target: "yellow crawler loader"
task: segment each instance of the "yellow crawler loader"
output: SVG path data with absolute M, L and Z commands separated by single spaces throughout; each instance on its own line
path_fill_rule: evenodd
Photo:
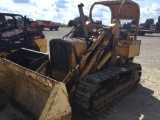
M 0 112 L 1 118 L 21 120 L 67 120 L 71 119 L 71 104 L 72 104 L 87 114 L 95 114 L 101 111 L 104 106 L 108 105 L 115 100 L 126 93 L 136 85 L 140 81 L 141 73 L 141 65 L 133 62 L 133 58 L 139 55 L 141 41 L 137 39 L 137 31 L 139 23 L 140 11 L 138 4 L 130 0 L 116 0 L 112 1 L 95 2 L 91 7 L 89 17 L 89 21 L 84 22 L 83 4 L 78 4 L 81 20 L 81 25 L 75 28 L 62 38 L 50 40 L 50 56 L 47 54 L 26 49 L 21 49 L 10 54 L 5 58 L 0 58 Z M 98 27 L 94 26 L 94 22 L 92 18 L 92 11 L 96 5 L 102 5 L 111 9 L 111 24 Z M 129 29 L 125 29 L 121 28 L 121 24 L 127 21 L 133 22 L 134 26 L 131 34 Z

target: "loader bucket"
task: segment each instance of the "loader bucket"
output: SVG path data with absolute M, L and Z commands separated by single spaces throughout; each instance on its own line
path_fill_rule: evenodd
M 21 50 L 14 52 L 7 56 L 7 58 L 0 58 L 0 107 L 4 106 L 3 107 L 3 109 L 0 109 L 0 118 L 3 118 L 7 120 L 14 120 L 12 119 L 21 120 L 66 120 L 70 119 L 71 115 L 71 107 L 69 103 L 68 96 L 65 84 L 43 75 L 36 72 L 35 73 L 36 70 L 40 65 L 41 64 L 49 58 L 46 54 L 37 52 L 30 51 L 23 49 L 21 49 Z M 7 106 L 12 106 L 13 110 L 9 107 Z M 36 60 L 37 62 L 39 64 L 36 64 Z M 27 60 L 28 58 L 28 61 L 24 61 Z M 17 56 L 20 55 L 19 57 Z M 26 62 L 27 64 L 24 63 Z M 34 67 L 31 66 L 33 65 Z

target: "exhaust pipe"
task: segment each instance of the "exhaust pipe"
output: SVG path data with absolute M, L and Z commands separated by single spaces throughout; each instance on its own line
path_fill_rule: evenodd
M 88 33 L 86 23 L 84 17 L 83 8 L 82 7 L 84 6 L 82 2 L 81 4 L 78 5 L 80 16 L 83 28 L 84 36 L 86 38 L 88 38 Z

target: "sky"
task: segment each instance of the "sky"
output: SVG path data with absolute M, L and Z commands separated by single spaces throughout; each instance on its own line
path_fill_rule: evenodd
M 69 20 L 71 20 L 79 16 L 79 13 L 77 5 L 81 3 L 80 2 L 84 4 L 83 10 L 85 15 L 89 16 L 89 10 L 92 4 L 97 1 L 101 1 L 99 0 L 53 0 L 0 0 L 0 12 L 3 13 L 11 13 L 20 14 L 24 16 L 25 14 L 28 18 L 32 18 L 34 20 L 50 20 L 54 22 L 56 22 L 68 24 Z M 159 15 L 160 17 L 160 0 L 132 0 L 138 3 L 140 7 L 140 14 L 141 12 L 140 22 L 143 23 L 148 18 L 153 18 L 157 23 L 158 17 Z M 102 20 L 103 24 L 105 22 L 107 25 L 110 21 L 110 10 L 107 8 L 105 8 L 102 6 L 98 7 L 96 7 L 93 11 L 93 19 L 98 20 Z M 100 0 L 103 1 L 105 0 Z

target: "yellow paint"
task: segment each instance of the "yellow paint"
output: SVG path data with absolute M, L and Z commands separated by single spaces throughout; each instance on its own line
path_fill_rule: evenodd
M 140 51 L 140 44 L 141 44 L 140 40 L 136 40 L 134 41 L 129 41 L 128 43 L 124 44 L 120 44 L 117 48 L 117 55 L 123 57 L 127 58 L 131 58 L 139 55 Z M 132 44 L 133 43 L 135 44 Z
M 101 48 L 101 44 L 103 47 L 109 43 L 107 41 L 103 42 L 105 36 L 107 31 L 105 28 L 104 30 L 96 36 L 91 36 L 90 40 L 93 40 L 93 44 L 88 49 L 85 41 L 79 39 L 84 37 L 83 34 L 80 36 L 82 31 L 78 31 L 79 33 L 77 36 L 81 38 L 74 38 L 74 33 L 68 36 L 73 39 L 66 39 L 61 41 L 68 45 L 69 52 L 68 55 L 69 62 L 68 63 L 70 70 L 75 69 L 79 63 L 80 68 L 79 72 L 72 72 L 71 75 L 67 73 L 63 71 L 53 70 L 51 72 L 53 79 L 42 75 L 36 72 L 23 67 L 13 63 L 5 59 L 0 59 L 0 89 L 4 90 L 3 96 L 6 96 L 4 100 L 12 98 L 22 105 L 41 120 L 67 120 L 71 118 L 71 107 L 69 102 L 68 95 L 65 84 L 56 80 L 63 80 L 66 76 L 68 74 L 68 81 L 74 80 L 71 76 L 78 77 L 74 79 L 79 79 L 79 80 L 89 73 L 92 68 L 94 67 L 100 70 L 108 59 L 112 56 L 112 49 L 106 52 L 102 59 L 100 59 L 104 51 L 100 51 L 100 49 L 95 48 Z M 97 4 L 101 4 L 107 6 L 111 9 L 111 20 L 120 18 L 125 19 L 137 19 L 139 24 L 139 7 L 134 1 L 128 0 L 126 6 L 122 10 L 122 14 L 118 14 L 120 6 L 121 6 L 122 0 L 117 0 L 113 1 L 108 1 L 96 2 L 91 6 L 90 15 L 90 20 L 87 24 L 87 28 L 89 32 L 93 32 L 92 13 L 93 6 Z M 130 58 L 139 55 L 140 47 L 140 42 L 136 40 L 131 42 L 130 37 L 130 33 L 124 41 L 119 41 L 117 48 L 117 55 L 123 57 Z M 113 23 L 108 28 L 114 35 L 114 40 L 119 40 L 119 19 Z M 40 52 L 47 52 L 47 39 L 37 39 L 33 42 L 40 48 Z M 71 84 L 72 89 L 70 90 L 75 90 L 75 84 Z M 58 77 L 63 79 L 54 80 Z M 134 12 L 131 15 L 130 11 Z M 76 58 L 76 57 L 78 57 L 78 62 Z M 70 84 L 72 81 L 67 83 Z
M 39 48 L 40 50 L 40 52 L 47 52 L 47 39 L 38 39 L 34 40 L 34 41 Z
M 66 88 L 64 83 L 55 80 L 47 77 L 25 68 L 11 62 L 5 59 L 0 58 L 0 89 L 6 91 L 2 94 L 0 94 L 1 99 L 0 103 L 5 102 L 6 102 L 11 99 L 15 100 L 19 103 L 18 104 L 22 105 L 27 109 L 33 114 L 39 118 L 39 120 L 51 120 L 49 119 L 58 120 L 65 120 L 63 119 L 69 120 L 71 117 L 71 108 L 70 104 L 68 100 L 68 96 Z
M 111 51 L 109 51 L 104 57 L 97 65 L 97 69 L 100 70 L 105 63 L 111 56 Z
M 39 120 L 67 120 L 71 118 L 71 107 L 68 100 L 68 96 L 65 85 L 66 84 L 62 83 L 59 82 L 54 85 L 49 97 L 43 110 L 39 118 Z

